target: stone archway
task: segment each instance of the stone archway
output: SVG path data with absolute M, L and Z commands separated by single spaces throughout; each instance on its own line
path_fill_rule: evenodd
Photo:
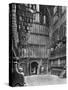
M 38 71 L 38 62 L 34 61 L 35 62 L 31 62 L 30 65 L 30 75 L 36 75 Z

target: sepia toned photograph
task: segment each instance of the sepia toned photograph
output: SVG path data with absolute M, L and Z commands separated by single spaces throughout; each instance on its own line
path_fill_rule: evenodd
M 16 3 L 13 3 L 9 4 L 9 86 L 15 87 L 26 86 L 34 86 L 49 85 L 66 84 L 67 73 L 66 56 L 66 8 L 68 7 L 64 6 L 49 5 L 35 4 Z

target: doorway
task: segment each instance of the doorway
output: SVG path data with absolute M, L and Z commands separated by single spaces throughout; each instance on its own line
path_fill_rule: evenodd
M 32 75 L 36 75 L 37 73 L 38 67 L 38 63 L 36 62 L 32 62 L 30 65 L 30 74 Z

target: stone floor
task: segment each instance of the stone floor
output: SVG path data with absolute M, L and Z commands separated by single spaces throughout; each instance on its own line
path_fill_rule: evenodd
M 30 76 L 25 76 L 25 82 L 26 82 L 25 86 L 34 86 L 45 85 L 49 85 L 62 84 L 66 84 L 66 79 L 60 78 L 58 76 L 52 75 L 34 75 Z

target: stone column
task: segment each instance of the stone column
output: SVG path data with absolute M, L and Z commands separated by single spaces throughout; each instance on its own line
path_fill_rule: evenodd
M 39 13 L 39 4 L 36 5 L 36 9 Z
M 27 74 L 28 76 L 30 72 L 29 67 L 29 62 L 27 60 Z
M 58 59 L 58 65 L 60 65 L 60 59 Z
M 17 23 L 16 16 L 16 4 L 12 4 L 12 29 L 13 35 L 15 42 L 15 46 L 17 49 L 17 43 L 19 42 L 17 29 L 17 25 L 16 21 Z
M 42 59 L 41 59 L 39 64 L 38 65 L 37 74 L 39 74 L 40 68 L 40 67 L 42 64 Z

